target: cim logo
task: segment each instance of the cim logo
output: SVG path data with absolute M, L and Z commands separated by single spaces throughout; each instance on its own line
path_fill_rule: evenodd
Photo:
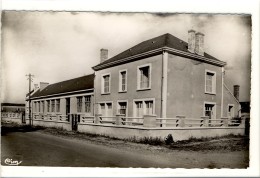
M 4 162 L 6 165 L 15 166 L 17 166 L 23 162 L 18 160 L 19 159 L 14 159 L 6 158 Z

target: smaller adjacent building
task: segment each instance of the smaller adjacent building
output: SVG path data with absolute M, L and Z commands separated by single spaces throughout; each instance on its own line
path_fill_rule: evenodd
M 20 123 L 25 122 L 25 116 L 24 118 L 25 110 L 25 104 L 17 103 L 1 103 L 1 117 L 2 121 L 10 121 Z
M 80 122 L 81 117 L 89 116 L 93 116 L 94 112 L 93 105 L 94 95 L 93 97 L 94 74 L 84 76 L 64 81 L 52 84 L 45 83 L 41 82 L 39 88 L 36 87 L 31 95 L 31 104 L 32 122 L 45 121 L 46 126 L 54 126 L 61 127 L 67 130 L 71 130 L 71 122 L 73 123 L 73 127 L 77 127 L 77 122 Z M 28 112 L 29 114 L 29 109 L 28 97 L 27 99 L 27 109 L 28 111 L 26 117 L 28 122 L 30 122 Z
M 1 110 L 2 114 L 4 112 L 24 112 L 25 110 L 25 104 L 17 103 L 1 103 Z

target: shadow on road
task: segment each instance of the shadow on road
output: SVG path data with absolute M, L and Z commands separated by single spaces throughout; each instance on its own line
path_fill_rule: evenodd
M 5 136 L 6 135 L 9 133 L 14 132 L 31 132 L 39 130 L 43 130 L 45 128 L 41 127 L 38 127 L 26 125 L 20 125 L 4 124 L 2 122 L 1 131 L 1 136 Z

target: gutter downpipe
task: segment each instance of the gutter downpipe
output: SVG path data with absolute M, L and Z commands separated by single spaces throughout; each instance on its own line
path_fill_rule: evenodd
M 221 118 L 223 118 L 223 110 L 224 108 L 223 109 L 224 103 L 223 104 L 224 100 L 223 102 L 224 96 L 223 97 L 224 94 L 224 73 L 225 75 L 224 67 L 222 67 L 222 73 L 221 78 L 222 76 L 222 83 L 221 87 L 222 85 L 221 98 Z

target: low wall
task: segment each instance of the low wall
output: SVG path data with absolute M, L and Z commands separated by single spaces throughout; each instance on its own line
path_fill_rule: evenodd
M 71 123 L 69 122 L 59 122 L 51 121 L 37 120 L 33 120 L 33 125 L 36 126 L 51 127 L 63 129 L 69 131 L 71 131 Z
M 243 127 L 199 127 L 167 128 L 149 128 L 137 127 L 117 126 L 93 124 L 81 124 L 79 125 L 78 126 L 78 131 L 81 132 L 96 134 L 106 135 L 107 136 L 121 138 L 132 138 L 134 137 L 138 139 L 138 138 L 149 137 L 158 137 L 162 139 L 164 139 L 168 134 L 172 134 L 174 141 L 183 140 L 187 140 L 192 137 L 195 138 L 210 137 L 223 136 L 231 134 L 238 135 L 244 135 L 245 133 L 245 128 Z
M 14 118 L 6 117 L 2 117 L 1 120 L 3 121 L 14 122 L 15 123 L 22 124 L 22 119 L 20 118 Z

